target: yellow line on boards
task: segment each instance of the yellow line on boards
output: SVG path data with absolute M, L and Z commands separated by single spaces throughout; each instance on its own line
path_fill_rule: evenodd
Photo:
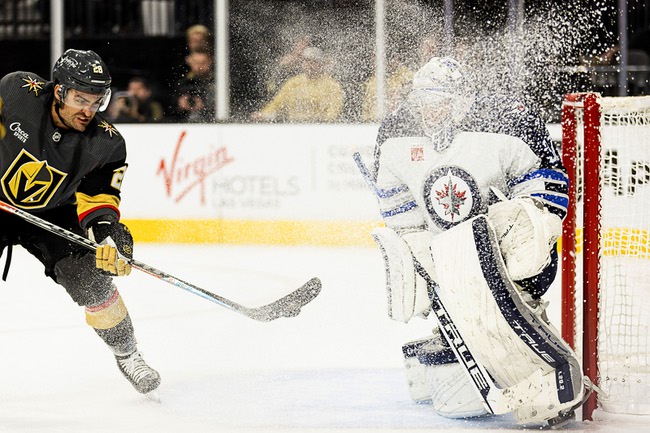
M 136 242 L 153 243 L 204 243 L 302 245 L 335 246 L 375 246 L 370 234 L 372 229 L 384 225 L 379 222 L 326 221 L 222 220 L 132 219 L 122 220 L 130 229 Z
M 376 221 L 328 221 L 222 220 L 135 219 L 122 221 L 130 228 L 136 242 L 153 243 L 247 244 L 284 245 L 351 246 L 376 246 L 370 234 L 373 229 L 385 225 Z M 645 230 L 621 228 L 604 228 L 602 234 L 603 256 L 630 256 L 650 258 L 650 234 Z M 582 229 L 578 228 L 576 232 L 577 253 L 582 251 Z M 561 251 L 561 238 L 557 249 Z

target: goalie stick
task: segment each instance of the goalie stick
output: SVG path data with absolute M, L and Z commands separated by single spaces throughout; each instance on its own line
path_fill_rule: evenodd
M 271 303 L 258 307 L 249 308 L 199 287 L 134 259 L 129 259 L 131 266 L 168 283 L 257 321 L 268 322 L 281 317 L 292 317 L 299 314 L 302 307 L 310 302 L 321 292 L 321 280 L 316 277 L 311 279 L 294 291 Z M 7 203 L 0 201 L 0 209 L 4 211 L 15 215 L 32 224 L 94 251 L 99 245 L 91 240 L 53 224 L 27 212 L 21 210 Z

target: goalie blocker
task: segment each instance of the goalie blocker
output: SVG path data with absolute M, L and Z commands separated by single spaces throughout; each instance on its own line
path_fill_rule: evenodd
M 585 390 L 582 373 L 575 354 L 550 324 L 543 320 L 539 310 L 531 307 L 525 302 L 517 286 L 509 276 L 498 244 L 497 235 L 485 216 L 481 215 L 435 237 L 430 244 L 433 261 L 410 261 L 403 255 L 401 259 L 402 274 L 407 275 L 412 268 L 420 271 L 420 275 L 435 292 L 434 297 L 439 307 L 433 310 L 442 325 L 445 336 L 456 353 L 456 360 L 462 352 L 465 381 L 471 383 L 477 391 L 474 397 L 482 397 L 484 407 L 491 413 L 514 412 L 519 424 L 552 422 L 572 414 L 573 409 L 581 404 Z M 444 416 L 469 416 L 480 414 L 473 405 L 463 405 L 457 401 L 460 394 L 443 388 L 459 385 L 445 376 L 441 366 L 435 363 L 422 370 L 430 377 L 438 377 L 438 382 L 425 385 L 431 387 L 434 408 L 445 408 L 437 412 Z M 416 308 L 422 286 L 417 284 L 410 289 L 389 288 L 391 310 L 427 314 L 428 310 Z M 385 232 L 392 229 L 382 228 L 373 233 L 383 252 L 398 249 L 384 244 L 392 237 Z M 470 368 L 469 358 L 487 372 L 477 380 L 476 370 Z M 396 265 L 387 263 L 387 273 L 396 275 Z M 450 369 L 445 363 L 447 374 L 457 377 L 457 369 Z M 404 300 L 405 305 L 395 307 L 395 300 Z M 422 258 L 422 246 L 415 249 Z M 386 281 L 395 283 L 396 279 L 389 276 Z

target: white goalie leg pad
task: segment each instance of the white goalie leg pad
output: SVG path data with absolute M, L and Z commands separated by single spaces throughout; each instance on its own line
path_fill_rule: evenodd
M 551 249 L 561 234 L 562 222 L 559 216 L 551 213 L 542 206 L 538 207 L 532 198 L 516 198 L 511 200 L 502 201 L 490 206 L 488 212 L 488 217 L 495 231 L 510 277 L 516 281 L 537 275 L 551 262 Z
M 432 242 L 431 251 L 436 265 L 438 289 L 437 293 L 466 345 L 476 359 L 490 374 L 500 388 L 512 388 L 514 394 L 508 410 L 523 409 L 527 404 L 536 405 L 537 398 L 544 400 L 547 406 L 553 406 L 544 414 L 536 417 L 528 416 L 526 422 L 547 420 L 580 402 L 584 392 L 581 370 L 575 354 L 554 329 L 538 316 L 525 302 L 509 277 L 498 245 L 496 235 L 485 215 L 481 215 L 436 236 Z M 548 378 L 542 385 L 529 386 L 529 378 L 534 376 Z
M 434 336 L 408 343 L 403 346 L 407 380 L 411 397 L 415 402 L 431 404 L 434 410 L 438 415 L 449 418 L 464 418 L 482 416 L 488 413 L 485 409 L 481 398 L 474 388 L 464 369 L 458 362 L 452 350 L 443 344 L 438 330 L 434 330 Z
M 417 354 L 421 347 L 429 343 L 432 339 L 429 337 L 404 344 L 402 348 L 404 359 L 404 364 L 409 394 L 413 401 L 420 404 L 431 404 L 431 390 L 430 385 L 427 380 L 427 370 L 428 366 L 419 360 Z
M 457 361 L 453 363 L 440 365 L 433 365 L 428 367 L 428 380 L 431 386 L 431 399 L 433 407 L 437 414 L 449 418 L 462 418 L 477 417 L 487 415 L 488 413 L 465 370 Z
M 553 372 L 545 375 L 540 378 L 540 392 L 528 402 L 518 407 L 514 412 L 518 423 L 522 424 L 541 423 L 550 419 L 557 417 L 560 412 L 567 412 L 580 405 L 583 401 L 583 396 L 586 391 L 584 387 L 586 381 L 590 383 L 586 377 L 581 383 L 581 390 L 580 397 L 568 403 L 560 401 L 558 389 L 559 387 L 557 375 Z
M 386 283 L 388 306 L 388 314 L 392 319 L 406 323 L 415 316 L 426 314 L 430 311 L 430 302 L 425 281 L 416 272 L 413 260 L 414 255 L 429 271 L 433 272 L 433 264 L 429 250 L 429 245 L 433 234 L 425 231 L 412 232 L 401 236 L 392 229 L 387 227 L 373 229 L 372 235 L 381 250 L 384 260 L 386 275 Z

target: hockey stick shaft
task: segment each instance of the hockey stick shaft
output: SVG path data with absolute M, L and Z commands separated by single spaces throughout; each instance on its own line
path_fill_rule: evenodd
M 458 329 L 446 309 L 437 293 L 438 287 L 429 274 L 417 260 L 413 257 L 415 268 L 417 272 L 426 282 L 432 309 L 440 325 L 440 329 L 459 362 L 468 373 L 475 388 L 479 393 L 487 410 L 494 414 L 509 412 L 509 409 L 502 409 L 502 405 L 490 400 L 489 396 L 493 397 L 496 386 L 484 367 L 476 360 L 464 341 Z
M 249 308 L 190 283 L 139 261 L 130 258 L 129 262 L 133 268 L 137 269 L 184 290 L 236 312 L 258 321 L 266 322 L 281 317 L 291 317 L 296 315 L 300 312 L 300 308 L 311 301 L 320 293 L 321 283 L 318 278 L 313 278 L 296 290 L 272 303 L 259 307 Z M 94 251 L 100 245 L 87 238 L 67 230 L 0 200 L 0 209 L 4 211 L 15 215 L 26 221 L 47 231 L 58 235 L 72 242 Z

